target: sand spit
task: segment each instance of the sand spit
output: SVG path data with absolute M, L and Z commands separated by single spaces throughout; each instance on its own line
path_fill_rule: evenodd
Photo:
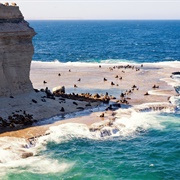
M 96 92 L 100 94 L 108 92 L 108 94 L 114 96 L 119 100 L 121 93 L 125 93 L 128 98 L 129 104 L 134 105 L 151 102 L 167 102 L 167 98 L 177 94 L 171 84 L 167 84 L 168 80 L 172 82 L 171 73 L 179 70 L 180 63 L 175 62 L 172 67 L 173 62 L 165 64 L 144 64 L 141 68 L 141 65 L 137 64 L 118 64 L 114 65 L 106 64 L 101 64 L 100 67 L 96 64 L 60 63 L 56 62 L 52 63 L 47 63 L 33 62 L 31 70 L 31 80 L 34 87 L 38 89 L 45 88 L 47 85 L 50 90 L 59 85 L 65 86 L 68 93 L 79 93 L 86 92 L 90 93 Z M 43 84 L 44 79 L 48 83 Z M 152 88 L 155 84 L 158 88 Z M 146 91 L 149 95 L 145 96 Z M 59 73 L 62 76 L 58 76 Z M 74 87 L 75 84 L 78 87 Z M 106 79 L 104 82 L 104 78 Z M 81 81 L 77 80 L 81 79 Z
M 22 130 L 16 131 L 17 127 L 9 127 L 8 131 L 12 130 L 12 132 L 5 133 L 1 133 L 1 136 L 12 136 L 29 138 L 33 136 L 38 136 L 44 134 L 49 127 L 52 126 L 70 122 L 79 123 L 84 123 L 89 126 L 94 123 L 99 122 L 105 122 L 105 120 L 114 120 L 115 110 L 122 108 L 126 108 L 130 107 L 140 112 L 147 111 L 159 111 L 169 109 L 173 110 L 175 107 L 170 101 L 170 96 L 176 96 L 177 94 L 172 85 L 168 81 L 172 83 L 173 79 L 171 78 L 172 72 L 178 72 L 180 64 L 176 62 L 170 66 L 169 64 L 145 64 L 141 65 L 137 64 L 100 64 L 89 64 L 67 63 L 51 62 L 53 63 L 33 62 L 32 61 L 30 78 L 36 91 L 33 92 L 6 98 L 1 98 L 0 111 L 2 117 L 6 118 L 13 113 L 19 113 L 24 111 L 28 114 L 33 115 L 33 119 L 37 121 L 30 127 Z M 91 110 L 89 112 L 75 117 L 71 116 L 64 117 L 65 115 L 87 109 L 92 109 L 99 106 L 102 102 L 98 100 L 97 96 L 102 97 L 109 96 L 109 102 L 101 106 L 105 107 L 95 111 Z M 46 93 L 39 90 L 48 88 L 51 92 L 57 86 L 64 86 L 65 88 L 66 94 L 61 95 L 61 94 L 54 98 L 46 98 Z M 83 95 L 88 95 L 94 98 L 95 102 L 79 99 Z M 46 123 L 44 123 L 46 119 L 57 115 L 59 115 L 55 121 Z M 122 113 L 122 116 L 129 113 L 127 109 L 126 113 Z M 178 83 L 174 81 L 173 83 Z

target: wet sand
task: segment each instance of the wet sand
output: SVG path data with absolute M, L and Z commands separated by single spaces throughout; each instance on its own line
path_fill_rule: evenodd
M 105 94 L 106 92 L 116 98 L 110 101 L 120 103 L 121 97 L 120 98 L 121 93 L 126 93 L 126 98 L 128 102 L 124 105 L 132 106 L 132 107 L 146 103 L 152 103 L 156 102 L 157 106 L 165 104 L 164 106 L 173 106 L 169 101 L 169 97 L 176 95 L 176 93 L 172 85 L 175 85 L 176 82 L 171 78 L 172 72 L 179 71 L 180 62 L 151 64 L 143 64 L 143 66 L 135 64 L 129 64 L 127 67 L 127 63 L 115 64 L 84 64 L 68 63 L 64 64 L 56 62 L 51 63 L 33 62 L 32 61 L 30 78 L 35 89 L 43 89 L 47 87 L 51 90 L 55 87 L 60 86 L 65 86 L 66 90 L 66 93 L 87 93 L 96 94 L 94 93 Z M 0 112 L 6 116 L 11 112 L 22 107 L 29 113 L 34 115 L 35 119 L 40 119 L 49 118 L 56 115 L 62 115 L 77 112 L 77 105 L 73 104 L 74 100 L 66 99 L 66 102 L 60 104 L 59 101 L 48 99 L 45 107 L 43 102 L 39 102 L 36 104 L 28 101 L 31 99 L 40 96 L 38 93 L 33 92 L 31 93 L 22 95 L 8 100 L 1 98 Z M 102 112 L 91 112 L 86 115 L 80 115 L 76 117 L 71 116 L 59 121 L 55 121 L 49 125 L 49 123 L 45 124 L 41 121 L 43 123 L 38 123 L 38 126 L 31 127 L 20 130 L 3 133 L 0 134 L 0 136 L 11 136 L 27 138 L 35 136 L 43 135 L 48 128 L 52 126 L 70 122 L 77 123 L 84 123 L 89 126 L 96 122 L 103 122 L 104 120 L 113 118 L 112 113 L 114 111 L 105 111 L 105 117 L 103 118 L 99 117 Z M 80 107 L 86 107 L 87 102 L 80 101 L 76 101 Z M 96 102 L 89 108 L 93 108 L 98 106 L 100 102 Z M 60 112 L 61 105 L 65 108 L 66 112 Z M 152 88 L 155 84 L 158 88 Z M 108 80 L 104 82 L 104 78 Z M 44 85 L 43 81 L 47 81 Z

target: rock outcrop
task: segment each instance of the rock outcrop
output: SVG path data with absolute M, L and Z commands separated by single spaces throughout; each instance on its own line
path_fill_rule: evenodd
M 14 95 L 26 92 L 33 90 L 32 84 L 29 78 L 30 68 L 32 57 L 34 50 L 32 43 L 32 39 L 35 34 L 35 32 L 24 19 L 23 15 L 20 11 L 18 6 L 6 6 L 0 3 L 0 96 L 7 96 Z

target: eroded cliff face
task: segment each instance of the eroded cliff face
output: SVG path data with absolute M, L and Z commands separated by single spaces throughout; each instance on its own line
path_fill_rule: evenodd
M 32 84 L 29 78 L 30 66 L 34 50 L 32 43 L 32 39 L 35 34 L 35 32 L 24 19 L 24 18 L 20 11 L 18 6 L 5 6 L 0 3 L 0 96 L 7 96 L 14 95 L 26 92 L 33 90 Z

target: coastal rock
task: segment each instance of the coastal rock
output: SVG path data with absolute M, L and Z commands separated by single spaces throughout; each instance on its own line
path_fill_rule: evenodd
M 35 32 L 24 19 L 23 15 L 20 11 L 18 6 L 6 6 L 0 3 L 0 96 L 7 96 L 19 94 L 26 92 L 29 92 L 33 90 L 32 84 L 29 78 L 30 68 L 32 57 L 34 50 L 32 43 L 32 39 L 35 34 Z
M 23 159 L 33 156 L 33 153 L 31 152 L 24 152 L 22 155 L 22 157 Z

